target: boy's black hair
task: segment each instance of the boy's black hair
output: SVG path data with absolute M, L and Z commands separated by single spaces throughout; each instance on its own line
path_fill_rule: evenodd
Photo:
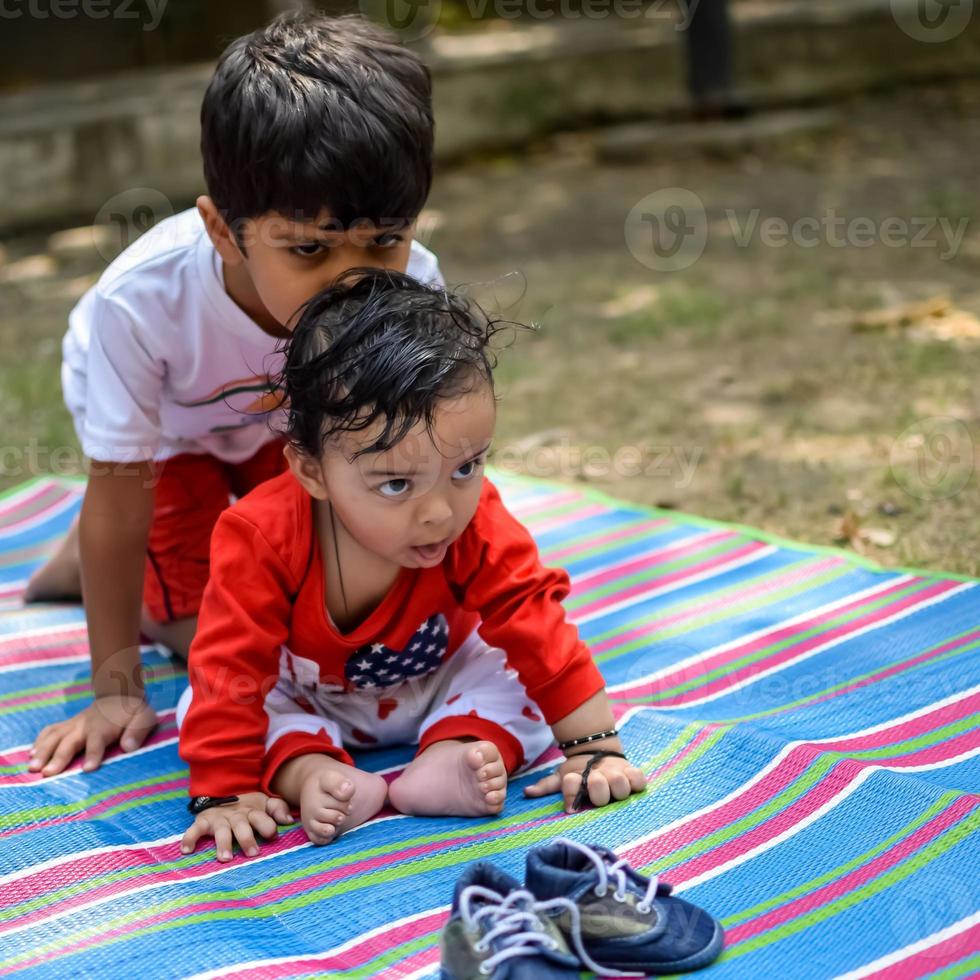
M 294 220 L 313 221 L 325 207 L 345 229 L 361 219 L 383 227 L 416 219 L 427 199 L 432 179 L 433 127 L 430 72 L 418 57 L 382 28 L 357 15 L 331 16 L 295 10 L 276 17 L 268 26 L 235 40 L 223 53 L 203 99 L 201 146 L 208 192 L 228 224 L 274 211 Z
M 492 373 L 497 361 L 490 343 L 504 321 L 491 319 L 476 304 L 442 288 L 425 285 L 407 275 L 384 269 L 351 269 L 307 303 L 285 348 L 285 365 L 275 385 L 287 402 L 286 437 L 305 455 L 318 458 L 326 441 L 338 433 L 364 430 L 380 419 L 385 423 L 379 439 L 353 456 L 390 449 L 421 421 L 431 428 L 438 400 L 462 395 L 483 382 L 493 387 Z

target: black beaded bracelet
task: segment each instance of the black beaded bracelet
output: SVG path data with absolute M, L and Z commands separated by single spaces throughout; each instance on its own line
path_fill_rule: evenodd
M 212 797 L 210 796 L 198 796 L 193 798 L 188 805 L 188 809 L 192 814 L 197 815 L 209 808 L 226 805 L 238 802 L 239 796 Z
M 618 730 L 614 728 L 613 730 L 592 734 L 592 735 L 559 743 L 559 748 L 563 751 L 569 748 L 618 735 Z

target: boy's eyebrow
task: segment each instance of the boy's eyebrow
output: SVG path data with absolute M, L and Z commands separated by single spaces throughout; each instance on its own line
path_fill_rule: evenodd
M 409 476 L 414 475 L 415 471 L 411 470 L 398 471 L 390 470 L 373 469 L 366 471 L 364 475 L 369 477 L 374 476 L 384 476 L 389 478 Z M 482 450 L 467 455 L 467 461 L 474 459 L 485 454 L 489 449 L 492 444 L 492 439 Z

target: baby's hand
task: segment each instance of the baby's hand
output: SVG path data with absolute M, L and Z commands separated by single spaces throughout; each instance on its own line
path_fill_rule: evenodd
M 231 861 L 233 840 L 237 842 L 248 857 L 259 854 L 254 831 L 267 839 L 275 838 L 278 831 L 277 824 L 288 824 L 293 822 L 288 805 L 282 799 L 269 797 L 259 791 L 240 795 L 237 803 L 210 807 L 197 815 L 193 823 L 181 839 L 181 853 L 188 854 L 193 852 L 198 841 L 203 837 L 209 836 L 214 837 L 218 862 Z
M 633 793 L 643 792 L 646 787 L 646 776 L 640 769 L 630 764 L 628 760 L 612 756 L 608 756 L 599 760 L 592 768 L 588 777 L 588 797 L 595 806 L 601 807 L 613 800 L 624 800 Z M 534 784 L 525 788 L 524 792 L 526 797 L 539 797 L 559 792 L 563 794 L 565 813 L 571 813 L 574 809 L 574 802 L 582 783 L 581 774 L 592 757 L 585 754 L 566 759 L 556 771 L 544 777 Z

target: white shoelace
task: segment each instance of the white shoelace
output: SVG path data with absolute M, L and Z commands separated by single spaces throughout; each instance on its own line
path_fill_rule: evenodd
M 575 950 L 583 965 L 598 975 L 616 977 L 645 977 L 644 973 L 624 972 L 601 966 L 590 958 L 583 946 L 579 908 L 570 899 L 562 897 L 540 902 L 527 889 L 515 889 L 505 898 L 497 892 L 479 885 L 470 885 L 463 889 L 460 898 L 460 911 L 468 928 L 475 928 L 481 919 L 488 920 L 490 928 L 473 947 L 480 953 L 488 950 L 492 941 L 499 938 L 501 949 L 480 964 L 479 972 L 490 977 L 496 968 L 507 959 L 520 956 L 539 955 L 542 946 L 555 951 L 561 947 L 545 932 L 538 914 L 557 909 L 568 909 L 572 920 L 571 933 Z M 472 901 L 479 896 L 486 902 L 474 913 L 471 908 Z
M 601 898 L 607 893 L 609 877 L 615 876 L 616 888 L 613 896 L 619 903 L 626 900 L 627 875 L 623 868 L 629 864 L 625 858 L 621 858 L 614 862 L 607 863 L 608 858 L 598 853 L 588 846 L 567 838 L 559 837 L 553 841 L 574 848 L 589 858 L 594 865 L 599 876 L 600 884 L 594 891 L 597 896 Z M 652 902 L 657 892 L 659 876 L 653 875 L 644 896 L 635 908 L 644 915 L 652 910 Z

